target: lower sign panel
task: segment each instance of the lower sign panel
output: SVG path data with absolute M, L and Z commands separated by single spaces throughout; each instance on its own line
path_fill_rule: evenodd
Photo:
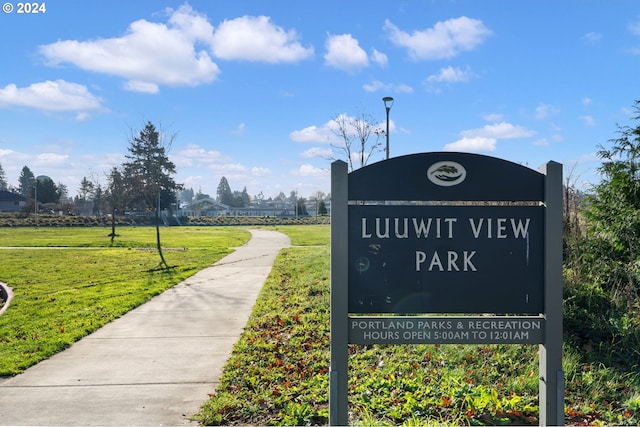
M 353 316 L 349 318 L 349 343 L 354 344 L 483 344 L 544 344 L 544 334 L 545 318 L 538 316 L 493 316 L 471 317 L 443 316 L 424 317 L 410 316 L 384 317 Z

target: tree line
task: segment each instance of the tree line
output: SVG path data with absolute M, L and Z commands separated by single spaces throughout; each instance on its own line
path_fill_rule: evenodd
M 70 198 L 68 187 L 62 183 L 56 184 L 50 177 L 42 175 L 36 177 L 28 166 L 23 167 L 18 179 L 18 187 L 13 187 L 8 184 L 4 170 L 0 164 L 0 190 L 11 191 L 21 195 L 29 200 L 29 210 L 33 211 L 35 202 L 39 205 L 52 204 L 67 208 L 69 212 L 81 214 L 102 214 L 108 212 L 131 210 L 138 212 L 149 212 L 158 208 L 165 208 L 176 202 L 176 193 L 183 187 L 172 179 L 176 172 L 176 166 L 168 159 L 167 148 L 173 140 L 165 141 L 162 135 L 151 122 L 147 122 L 138 135 L 132 134 L 124 163 L 111 169 L 106 175 L 106 185 L 101 184 L 100 177 L 83 178 L 74 199 Z
M 148 122 L 137 136 L 132 133 L 125 162 L 121 165 L 115 166 L 103 176 L 94 175 L 82 178 L 75 196 L 70 196 L 68 186 L 60 182 L 56 183 L 50 177 L 42 175 L 36 176 L 28 166 L 24 166 L 20 173 L 17 186 L 12 186 L 7 181 L 6 174 L 0 163 L 0 191 L 9 191 L 21 195 L 27 199 L 24 211 L 29 212 L 39 211 L 44 204 L 45 209 L 53 209 L 69 214 L 102 216 L 106 214 L 119 215 L 130 213 L 137 215 L 148 215 L 157 209 L 174 211 L 182 204 L 189 204 L 212 197 L 208 194 L 193 190 L 175 182 L 172 176 L 176 173 L 175 165 L 169 160 L 167 150 L 175 138 L 171 135 L 167 141 L 163 141 L 163 133 L 158 130 L 153 123 Z M 261 204 L 282 202 L 295 206 L 300 215 L 307 215 L 306 204 L 313 203 L 317 204 L 319 214 L 327 214 L 325 202 L 329 197 L 322 192 L 317 192 L 308 199 L 300 197 L 293 190 L 288 197 L 282 192 L 274 198 L 265 198 L 262 192 L 252 197 L 248 193 L 245 186 L 241 192 L 232 190 L 227 178 L 223 176 L 218 184 L 215 200 L 232 208 L 248 207 L 253 203 Z M 157 199 L 151 200 L 151 194 L 157 195 Z
M 126 163 L 111 169 L 106 175 L 107 184 L 103 186 L 100 176 L 83 177 L 75 197 L 70 197 L 68 187 L 60 182 L 56 183 L 48 176 L 36 176 L 27 165 L 22 168 L 16 188 L 8 184 L 4 170 L 0 163 L 0 190 L 16 192 L 29 200 L 24 210 L 31 212 L 39 210 L 35 205 L 52 204 L 63 212 L 84 215 L 101 215 L 108 212 L 113 214 L 129 212 L 148 213 L 156 209 L 170 209 L 181 202 L 186 204 L 210 197 L 200 191 L 196 193 L 175 182 L 172 177 L 175 173 L 175 165 L 169 160 L 166 150 L 173 143 L 174 135 L 166 140 L 152 122 L 147 122 L 138 135 L 131 134 Z M 341 154 L 328 156 L 326 160 L 346 159 L 350 171 L 366 165 L 374 155 L 383 151 L 380 139 L 385 133 L 380 123 L 367 113 L 362 112 L 353 117 L 343 114 L 336 115 L 332 120 L 332 130 L 341 142 L 330 145 Z M 263 193 L 250 197 L 245 187 L 242 191 L 232 191 L 227 178 L 223 176 L 217 188 L 216 201 L 233 208 L 247 207 L 252 203 L 283 202 L 295 206 L 296 212 L 302 215 L 307 215 L 307 205 L 316 203 L 316 213 L 327 214 L 325 202 L 331 197 L 321 192 L 315 193 L 309 200 L 299 197 L 293 190 L 288 197 L 282 192 L 275 198 L 265 199 Z M 158 200 L 152 202 L 149 198 L 151 193 L 157 194 Z M 369 140 L 375 134 L 375 141 Z

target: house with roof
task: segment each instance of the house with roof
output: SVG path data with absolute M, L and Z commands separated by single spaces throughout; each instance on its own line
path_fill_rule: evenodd
M 181 207 L 179 214 L 181 216 L 218 216 L 229 215 L 231 209 L 228 205 L 222 204 L 211 198 L 203 198 L 192 203 Z
M 5 212 L 18 212 L 23 210 L 26 205 L 27 199 L 21 195 L 12 192 L 6 191 L 0 191 L 0 211 Z

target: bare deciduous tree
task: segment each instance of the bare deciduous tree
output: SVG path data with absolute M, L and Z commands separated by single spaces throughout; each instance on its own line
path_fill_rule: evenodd
M 380 138 L 385 135 L 381 125 L 372 115 L 363 112 L 354 117 L 349 116 L 345 114 L 341 114 L 335 117 L 332 122 L 335 126 L 331 129 L 339 139 L 341 143 L 330 144 L 333 148 L 343 153 L 346 158 L 349 171 L 366 166 L 373 155 L 380 152 L 385 152 Z M 375 141 L 371 142 L 370 137 L 375 134 Z

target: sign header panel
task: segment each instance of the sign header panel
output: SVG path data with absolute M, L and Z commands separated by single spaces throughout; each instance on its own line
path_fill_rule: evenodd
M 453 313 L 538 314 L 544 311 L 543 302 L 544 208 L 539 206 L 440 206 L 350 205 L 349 210 L 349 313 Z
M 429 152 L 397 157 L 369 165 L 349 173 L 348 200 L 442 200 L 509 201 L 540 201 L 544 199 L 544 175 L 527 167 L 511 162 L 493 157 L 467 153 L 439 152 Z

